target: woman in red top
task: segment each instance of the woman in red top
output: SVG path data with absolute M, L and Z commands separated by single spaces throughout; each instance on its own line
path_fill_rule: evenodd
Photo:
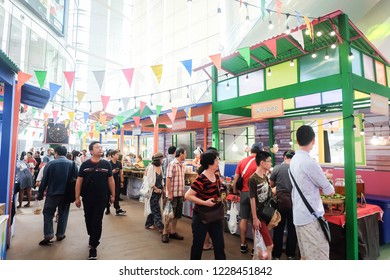
M 200 260 L 202 255 L 204 241 L 207 233 L 209 233 L 213 243 L 215 259 L 227 259 L 224 250 L 224 238 L 223 234 L 224 226 L 224 216 L 219 217 L 215 222 L 211 222 L 206 224 L 202 222 L 198 210 L 201 207 L 218 207 L 217 203 L 221 203 L 220 191 L 221 185 L 218 175 L 215 174 L 219 167 L 218 153 L 214 151 L 207 151 L 201 155 L 200 162 L 201 165 L 199 175 L 192 184 L 190 188 L 185 195 L 185 199 L 195 203 L 192 221 L 193 243 L 192 243 L 190 260 Z

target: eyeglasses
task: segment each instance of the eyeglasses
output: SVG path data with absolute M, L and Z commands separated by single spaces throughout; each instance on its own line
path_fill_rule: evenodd
M 272 163 L 272 160 L 265 160 L 264 162 Z

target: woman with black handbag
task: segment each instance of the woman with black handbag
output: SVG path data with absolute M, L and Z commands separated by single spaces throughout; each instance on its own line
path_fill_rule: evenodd
M 185 198 L 195 204 L 192 220 L 193 244 L 192 242 L 190 260 L 200 260 L 202 256 L 203 246 L 207 232 L 210 235 L 214 249 L 214 257 L 218 260 L 225 260 L 226 256 L 224 250 L 224 238 L 223 234 L 224 226 L 224 209 L 221 200 L 221 192 L 220 194 L 221 183 L 218 175 L 215 174 L 219 167 L 218 153 L 211 150 L 202 154 L 200 160 L 201 165 L 200 170 L 202 171 L 192 184 L 190 188 L 185 195 Z
M 255 173 L 251 176 L 248 183 L 249 187 L 252 218 L 252 222 L 253 228 L 259 230 L 264 240 L 265 244 L 267 248 L 267 254 L 269 260 L 272 256 L 273 242 L 267 224 L 262 214 L 262 210 L 266 207 L 267 203 L 272 199 L 272 193 L 268 179 L 265 172 L 269 171 L 272 165 L 271 155 L 267 152 L 261 151 L 257 153 L 255 161 L 257 165 Z

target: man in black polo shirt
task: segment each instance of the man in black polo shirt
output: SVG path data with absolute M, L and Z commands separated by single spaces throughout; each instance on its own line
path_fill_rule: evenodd
M 90 236 L 89 241 L 90 250 L 88 259 L 93 260 L 97 260 L 97 252 L 96 248 L 100 244 L 100 240 L 102 232 L 102 221 L 108 197 L 113 204 L 115 197 L 115 183 L 113 177 L 111 165 L 108 161 L 102 159 L 103 153 L 102 145 L 97 141 L 90 142 L 89 149 L 92 157 L 81 164 L 76 185 L 76 200 L 75 202 L 77 207 L 81 207 L 80 195 L 82 196 L 85 219 L 88 235 Z

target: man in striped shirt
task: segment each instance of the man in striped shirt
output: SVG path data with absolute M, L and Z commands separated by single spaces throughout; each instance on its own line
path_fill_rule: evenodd
M 176 231 L 177 220 L 182 217 L 183 203 L 184 192 L 185 182 L 185 167 L 183 163 L 186 157 L 186 152 L 184 148 L 178 148 L 175 153 L 175 159 L 169 164 L 167 172 L 166 184 L 166 188 L 167 196 L 169 200 L 172 204 L 174 215 L 174 219 L 170 223 L 170 230 L 165 226 L 162 237 L 162 243 L 169 243 L 169 238 L 179 240 L 184 240 L 183 236 L 179 235 Z

